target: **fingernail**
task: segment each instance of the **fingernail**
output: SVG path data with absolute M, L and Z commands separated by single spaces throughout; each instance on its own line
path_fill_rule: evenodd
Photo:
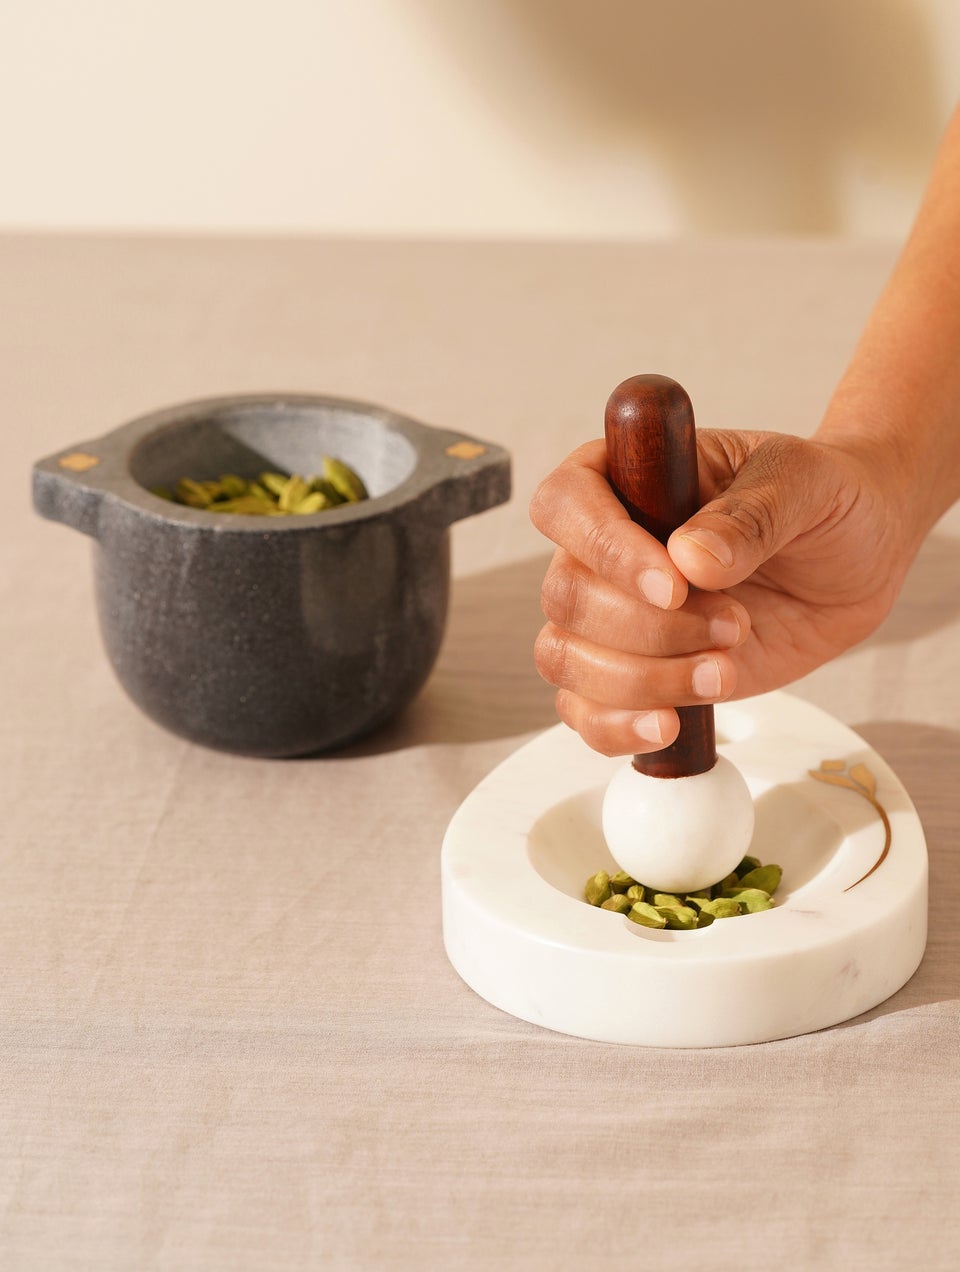
M 658 568 L 651 568 L 642 572 L 639 578 L 640 591 L 647 601 L 656 606 L 663 609 L 668 609 L 673 599 L 674 583 L 672 576 L 665 570 Z
M 652 712 L 636 717 L 633 727 L 635 734 L 644 741 L 656 743 L 663 743 L 663 738 L 659 715 L 657 712 Z
M 741 632 L 740 624 L 735 614 L 731 611 L 725 611 L 716 615 L 710 620 L 709 629 L 710 639 L 713 644 L 720 648 L 732 648 L 738 644 Z
M 696 665 L 692 679 L 693 689 L 696 695 L 702 698 L 711 699 L 719 697 L 722 686 L 721 674 L 719 664 L 714 660 L 706 660 Z
M 732 551 L 726 541 L 717 534 L 707 529 L 698 529 L 680 536 L 714 558 L 719 564 L 725 568 L 732 566 L 734 560 Z

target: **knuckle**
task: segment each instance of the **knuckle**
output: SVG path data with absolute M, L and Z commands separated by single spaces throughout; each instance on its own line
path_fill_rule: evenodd
M 677 645 L 676 629 L 679 625 L 675 615 L 656 610 L 651 606 L 647 610 L 641 611 L 633 630 L 634 648 L 645 656 L 656 657 L 668 657 L 682 651 Z
M 606 720 L 596 713 L 592 712 L 584 717 L 578 730 L 583 739 L 592 750 L 611 758 L 627 754 L 635 749 L 633 743 L 629 742 L 625 745 L 613 736 Z
M 537 672 L 548 683 L 559 686 L 565 684 L 569 677 L 570 653 L 570 643 L 568 637 L 552 623 L 548 623 L 539 633 L 534 646 L 534 661 Z
M 611 724 L 609 713 L 602 708 L 589 703 L 566 690 L 560 689 L 556 696 L 556 709 L 558 717 L 577 732 L 585 743 L 593 750 L 610 758 L 630 753 L 632 745 L 629 741 L 624 745 Z
M 568 564 L 564 565 L 555 561 L 548 570 L 541 588 L 541 607 L 545 616 L 560 627 L 573 628 L 581 611 L 583 602 L 583 578 L 579 571 Z
M 586 532 L 584 540 L 584 556 L 587 563 L 602 577 L 616 576 L 624 558 L 626 547 L 622 538 L 617 532 L 616 527 L 604 522 L 597 522 L 590 526 Z
M 807 469 L 808 448 L 798 439 L 780 436 L 767 439 L 754 453 L 749 462 L 752 483 L 737 490 L 721 509 L 729 522 L 745 539 L 766 545 L 777 542 L 782 531 L 784 516 L 790 501 L 788 496 L 802 486 Z
M 529 517 L 535 528 L 548 537 L 554 525 L 558 509 L 561 503 L 559 470 L 555 470 L 542 479 L 532 495 L 529 506 Z
M 627 666 L 624 687 L 624 705 L 634 710 L 645 710 L 654 706 L 657 697 L 655 679 L 655 672 L 651 671 L 651 662 L 645 657 L 635 657 L 630 659 Z
M 775 540 L 776 530 L 769 505 L 762 495 L 751 492 L 744 492 L 735 499 L 731 499 L 717 510 L 742 538 L 749 543 L 767 544 Z

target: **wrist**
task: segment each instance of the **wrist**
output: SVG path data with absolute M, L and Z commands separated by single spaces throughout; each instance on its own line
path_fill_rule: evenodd
M 882 498 L 890 516 L 898 519 L 904 547 L 911 559 L 932 527 L 960 496 L 960 417 L 953 394 L 944 392 L 940 383 L 926 386 L 872 372 L 870 367 L 851 369 L 838 386 L 813 440 L 853 457 Z

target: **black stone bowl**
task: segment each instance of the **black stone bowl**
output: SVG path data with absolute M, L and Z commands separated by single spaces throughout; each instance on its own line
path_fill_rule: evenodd
M 505 501 L 510 497 L 510 457 L 502 448 L 417 422 L 366 403 L 304 395 L 250 395 L 196 401 L 154 413 L 39 461 L 33 468 L 34 507 L 42 516 L 65 523 L 94 538 L 95 589 L 103 642 L 115 672 L 131 699 L 159 724 L 199 744 L 250 756 L 281 757 L 313 753 L 344 745 L 376 729 L 415 696 L 431 671 L 442 640 L 449 595 L 449 525 Z M 178 505 L 150 492 L 186 475 L 203 481 L 230 471 L 249 478 L 266 469 L 313 474 L 325 453 L 337 457 L 359 472 L 372 498 L 312 514 L 269 517 L 216 513 Z

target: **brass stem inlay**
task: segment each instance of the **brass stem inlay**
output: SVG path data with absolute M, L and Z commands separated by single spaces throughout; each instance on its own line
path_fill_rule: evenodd
M 878 858 L 866 873 L 843 891 L 848 891 L 862 882 L 878 869 L 889 853 L 892 837 L 892 831 L 888 815 L 876 798 L 876 779 L 863 763 L 853 765 L 847 773 L 845 762 L 841 760 L 826 760 L 821 762 L 820 770 L 810 770 L 809 775 L 817 780 L 851 790 L 861 795 L 876 810 L 883 824 L 885 835 L 884 847 Z

